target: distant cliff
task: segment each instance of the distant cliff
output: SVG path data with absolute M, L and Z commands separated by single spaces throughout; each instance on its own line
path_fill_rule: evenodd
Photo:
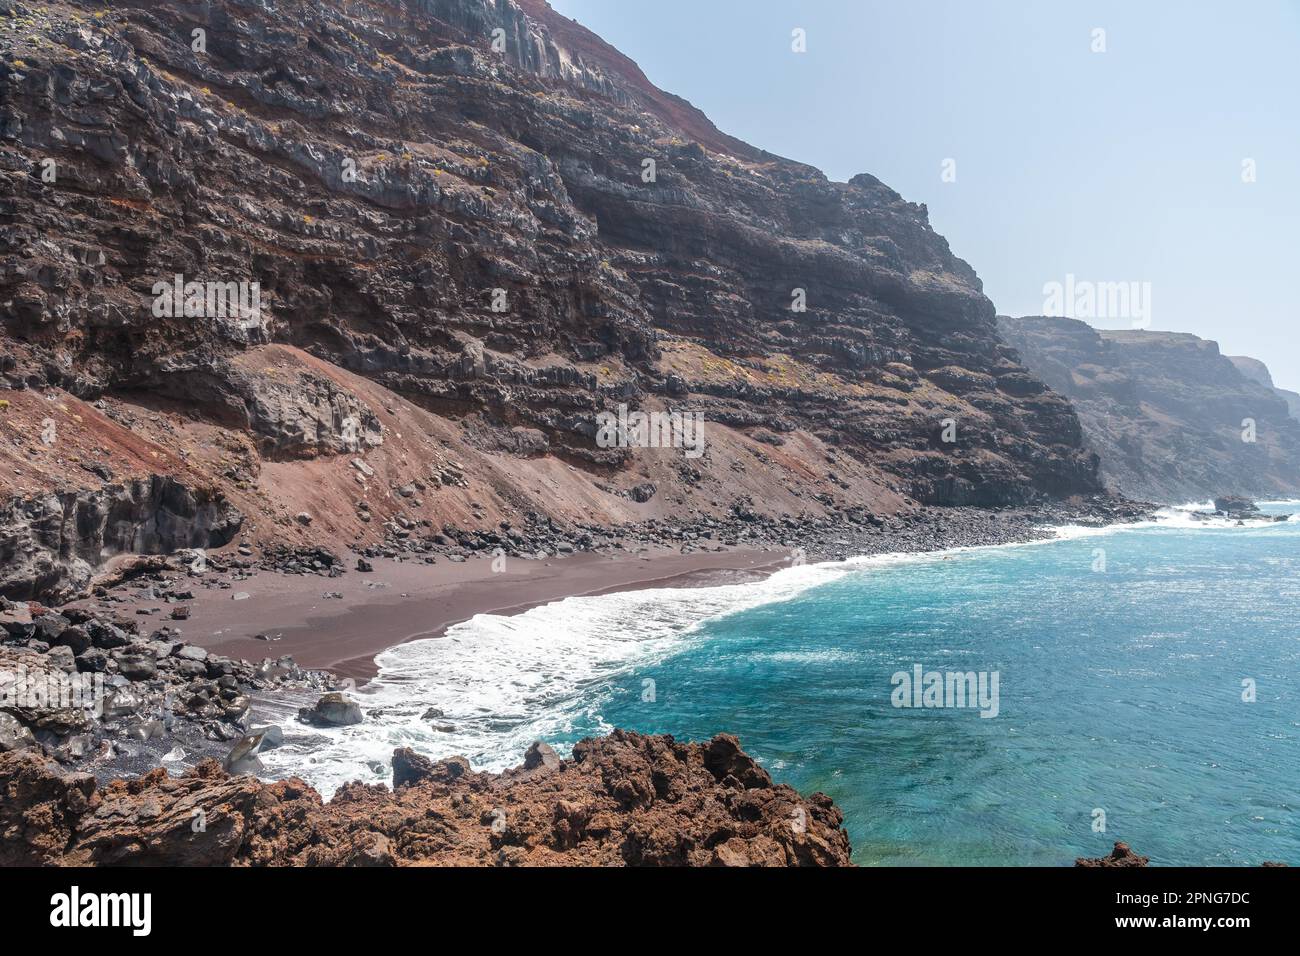
M 1200 501 L 1221 493 L 1262 496 L 1293 494 L 1300 490 L 1300 422 L 1292 417 L 1286 401 L 1272 387 L 1262 363 L 1222 356 L 1216 343 L 1183 333 L 1147 331 L 1098 331 L 1078 320 L 1052 317 L 998 318 L 1000 331 L 1035 375 L 1073 402 L 1083 426 L 1087 443 L 1100 454 L 1102 478 L 1109 486 L 1133 497 L 1162 502 Z M 1243 374 L 1242 363 L 1258 365 L 1255 376 Z
M 1300 393 L 1278 387 L 1274 384 L 1270 371 L 1264 362 L 1254 358 L 1243 356 L 1229 356 L 1228 359 L 1247 377 L 1270 389 L 1275 394 L 1286 402 L 1290 413 L 1293 418 L 1300 420 Z

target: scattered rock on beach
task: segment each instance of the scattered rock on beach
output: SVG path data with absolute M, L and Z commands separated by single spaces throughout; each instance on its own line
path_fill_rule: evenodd
M 0 683 L 7 683 L 7 674 L 23 672 L 56 695 L 50 699 L 36 698 L 18 703 L 0 700 L 0 750 L 28 748 L 104 780 L 115 774 L 147 772 L 176 751 L 226 758 L 226 743 L 258 731 L 246 730 L 254 693 L 282 689 L 327 691 L 338 685 L 332 676 L 302 669 L 289 656 L 256 664 L 223 657 L 182 641 L 180 631 L 165 627 L 145 634 L 135 621 L 112 620 L 95 611 L 69 605 L 57 613 L 33 602 L 15 602 L 0 598 L 3 631 L 0 635 Z M 284 738 L 279 727 L 266 729 L 261 750 Z
M 299 708 L 299 719 L 314 726 L 346 726 L 361 723 L 363 718 L 360 706 L 340 692 L 330 692 L 322 696 L 312 708 Z
M 232 774 L 258 774 L 263 772 L 264 768 L 258 756 L 263 742 L 263 735 L 250 733 L 243 736 L 233 746 L 222 764 L 223 770 Z
M 34 746 L 36 742 L 30 730 L 8 713 L 0 712 L 0 752 L 6 752 L 19 750 Z

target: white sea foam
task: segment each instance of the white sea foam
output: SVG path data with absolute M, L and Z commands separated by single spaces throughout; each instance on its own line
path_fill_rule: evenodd
M 1153 521 L 1101 527 L 1071 526 L 1054 528 L 1056 538 L 1007 545 L 963 547 L 925 553 L 891 553 L 782 569 L 762 581 L 710 587 L 645 589 L 591 597 L 572 597 L 511 616 L 482 614 L 448 629 L 445 636 L 402 644 L 378 656 L 379 676 L 355 694 L 367 716 L 362 724 L 338 729 L 304 730 L 292 721 L 292 702 L 260 709 L 257 719 L 284 723 L 288 734 L 284 746 L 261 756 L 269 772 L 302 776 L 327 796 L 346 780 L 390 781 L 392 750 L 405 745 L 434 758 L 459 754 L 468 757 L 475 768 L 497 770 L 518 765 L 531 741 L 562 738 L 576 723 L 598 718 L 604 699 L 591 690 L 682 650 L 705 622 L 762 605 L 793 599 L 811 588 L 877 567 L 952 559 L 969 553 L 1038 546 L 1058 541 L 1153 528 L 1234 528 L 1233 519 L 1196 520 L 1189 505 L 1162 509 Z
M 1156 511 L 1152 520 L 1111 524 L 1099 527 L 1078 525 L 1056 526 L 1049 529 L 1055 533 L 1055 540 L 1068 540 L 1157 528 L 1202 530 L 1213 529 L 1261 528 L 1271 526 L 1284 527 L 1287 522 L 1275 522 L 1271 514 L 1264 514 L 1257 518 L 1238 519 L 1214 514 L 1213 501 L 1198 503 L 1188 503 L 1163 507 Z M 1283 506 L 1300 502 L 1258 502 L 1263 506 Z
M 362 724 L 343 728 L 290 732 L 283 746 L 261 756 L 269 772 L 302 776 L 328 796 L 346 780 L 385 781 L 391 778 L 390 757 L 395 747 L 408 746 L 431 757 L 465 755 L 476 769 L 497 770 L 517 765 L 533 740 L 555 740 L 592 709 L 590 688 L 682 649 L 703 622 L 761 605 L 786 600 L 851 571 L 851 561 L 786 568 L 759 582 L 702 588 L 645 589 L 592 597 L 572 597 L 508 617 L 483 614 L 448 629 L 445 636 L 401 644 L 376 658 L 381 675 L 355 694 L 367 716 Z M 282 718 L 291 713 L 287 706 L 278 713 L 263 711 L 257 717 Z M 443 716 L 423 717 L 432 707 Z
M 341 728 L 306 729 L 294 720 L 295 708 L 308 700 L 288 700 L 260 705 L 254 721 L 286 726 L 285 744 L 260 756 L 270 774 L 301 776 L 328 798 L 345 781 L 391 782 L 391 751 L 406 746 L 434 759 L 463 754 L 476 769 L 497 770 L 518 765 L 533 740 L 556 741 L 580 721 L 608 732 L 599 713 L 605 698 L 590 693 L 616 678 L 682 650 L 705 622 L 756 607 L 795 598 L 809 589 L 869 568 L 935 560 L 980 548 L 956 548 L 946 552 L 881 554 L 781 569 L 762 581 L 709 587 L 644 589 L 590 597 L 572 597 L 510 616 L 483 614 L 449 628 L 442 637 L 403 643 L 376 657 L 380 676 L 354 693 L 366 715 L 362 724 Z

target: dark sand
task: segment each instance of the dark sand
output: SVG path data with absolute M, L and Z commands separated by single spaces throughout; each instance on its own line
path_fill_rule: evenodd
M 491 557 L 473 557 L 460 564 L 440 559 L 436 565 L 375 559 L 373 573 L 351 571 L 339 578 L 260 573 L 225 590 L 196 587 L 189 620 L 172 622 L 161 613 L 148 620 L 181 628 L 184 639 L 221 655 L 251 660 L 288 655 L 304 667 L 328 670 L 364 682 L 377 674 L 374 656 L 402 642 L 441 635 L 448 627 L 481 613 L 512 614 L 565 598 L 653 587 L 702 586 L 760 579 L 789 563 L 785 549 L 739 549 L 722 552 L 682 554 L 668 550 L 612 555 L 583 554 L 542 560 L 508 559 L 504 571 L 493 572 Z M 323 597 L 328 592 L 342 593 L 343 599 Z M 245 600 L 233 600 L 241 591 L 250 595 Z M 255 638 L 260 633 L 277 639 L 268 641 Z

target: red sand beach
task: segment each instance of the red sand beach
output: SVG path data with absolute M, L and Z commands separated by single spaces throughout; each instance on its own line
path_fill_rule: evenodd
M 339 578 L 287 575 L 263 571 L 246 580 L 233 582 L 230 590 L 196 588 L 189 620 L 173 622 L 159 616 L 152 620 L 178 627 L 186 640 L 223 655 L 251 660 L 289 655 L 304 667 L 325 669 L 362 681 L 375 676 L 374 655 L 408 640 L 437 636 L 450 626 L 481 613 L 511 614 L 568 597 L 654 587 L 695 586 L 759 579 L 789 563 L 785 550 L 740 549 L 721 552 L 682 554 L 667 550 L 611 555 L 584 554 L 540 560 L 509 559 L 502 571 L 494 572 L 492 558 L 470 558 L 460 564 L 441 559 L 436 565 L 375 559 L 373 573 L 351 571 Z M 154 606 L 157 602 L 141 601 L 138 606 Z M 343 598 L 324 597 L 333 591 Z

